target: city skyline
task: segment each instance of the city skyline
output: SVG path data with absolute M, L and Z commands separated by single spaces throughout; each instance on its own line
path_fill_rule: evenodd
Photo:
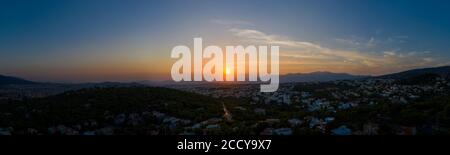
M 171 49 L 178 45 L 187 45 L 192 48 L 192 38 L 202 37 L 204 41 L 203 47 L 210 45 L 218 45 L 222 47 L 229 45 L 280 45 L 280 73 L 306 73 L 318 71 L 325 71 L 363 75 L 380 75 L 403 71 L 408 69 L 450 65 L 450 46 L 448 42 L 450 35 L 450 6 L 447 1 L 358 1 L 354 0 L 336 1 L 282 1 L 275 3 L 266 0 L 254 1 L 174 1 L 57 1 L 48 0 L 36 2 L 4 1 L 0 8 L 0 74 L 16 76 L 38 81 L 77 82 L 150 80 L 170 80 L 170 66 L 176 61 L 170 58 Z

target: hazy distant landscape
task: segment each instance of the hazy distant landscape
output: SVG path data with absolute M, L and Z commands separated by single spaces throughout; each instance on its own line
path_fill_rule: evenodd
M 0 147 L 3 152 L 41 151 L 63 153 L 69 152 L 81 154 L 98 152 L 104 154 L 109 151 L 116 153 L 135 154 L 160 152 L 167 153 L 225 152 L 230 154 L 245 153 L 310 152 L 327 154 L 376 153 L 382 154 L 400 149 L 402 153 L 423 151 L 428 154 L 447 152 L 448 144 L 446 136 L 450 136 L 450 0 L 86 0 L 0 0 Z

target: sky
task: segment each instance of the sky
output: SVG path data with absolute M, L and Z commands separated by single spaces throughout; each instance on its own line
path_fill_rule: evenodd
M 319 71 L 342 72 L 363 75 L 381 75 L 416 68 L 450 65 L 450 1 L 434 0 L 213 0 L 41 0 L 1 0 L 0 5 L 0 74 L 16 76 L 36 81 L 69 82 L 122 81 L 151 80 L 169 80 L 171 66 L 177 60 L 169 58 L 172 48 L 179 45 L 193 46 L 193 38 L 202 37 L 204 46 L 215 45 L 222 47 L 229 45 L 280 45 L 280 74 L 295 73 L 303 73 Z

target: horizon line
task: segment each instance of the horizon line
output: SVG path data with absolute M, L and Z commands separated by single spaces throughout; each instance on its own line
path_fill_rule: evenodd
M 71 84 L 79 84 L 100 83 L 125 83 L 146 82 L 164 82 L 171 81 L 171 79 L 170 78 L 166 78 L 157 80 L 153 79 L 131 80 L 85 80 L 87 81 L 79 80 L 78 81 L 72 80 L 44 80 L 46 81 L 40 80 L 34 80 L 30 78 L 24 78 L 20 76 L 3 74 L 0 74 L 0 76 L 8 77 L 17 78 L 28 81 L 40 83 L 50 83 Z M 306 72 L 292 72 L 281 74 L 278 75 L 280 76 L 292 75 L 299 74 L 304 74 L 323 73 L 342 74 L 346 74 L 354 76 L 371 77 L 375 77 L 399 73 L 412 70 L 422 69 L 437 68 L 446 67 L 450 67 L 450 65 L 443 65 L 445 66 L 425 67 L 421 67 L 392 72 L 378 75 L 373 75 L 367 74 L 369 75 L 359 74 L 354 74 L 346 72 L 337 72 L 322 70 L 318 71 Z M 225 82 L 238 82 L 236 81 L 222 81 Z M 201 81 L 191 81 L 194 82 L 203 82 Z M 242 81 L 245 82 L 250 82 L 248 81 Z M 247 76 L 249 74 L 246 74 L 246 78 Z

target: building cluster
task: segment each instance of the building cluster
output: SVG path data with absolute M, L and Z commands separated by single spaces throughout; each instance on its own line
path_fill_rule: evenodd
M 336 118 L 337 113 L 361 106 L 372 106 L 380 104 L 391 104 L 406 105 L 429 95 L 448 92 L 450 85 L 450 81 L 443 78 L 436 78 L 432 83 L 424 84 L 400 84 L 397 80 L 383 79 L 347 80 L 320 83 L 287 83 L 281 84 L 277 92 L 269 93 L 259 93 L 259 85 L 251 84 L 227 85 L 218 85 L 180 86 L 176 88 L 186 91 L 193 92 L 217 98 L 232 98 L 243 99 L 253 106 L 242 106 L 226 107 L 227 104 L 223 104 L 223 116 L 210 118 L 202 121 L 196 121 L 175 117 L 159 111 L 146 111 L 138 113 L 126 113 L 112 114 L 108 111 L 104 111 L 104 119 L 90 119 L 72 125 L 60 124 L 47 127 L 46 130 L 31 128 L 16 130 L 12 127 L 0 127 L 0 135 L 9 135 L 13 133 L 26 134 L 95 135 L 110 135 L 118 133 L 126 133 L 126 127 L 152 126 L 145 130 L 146 134 L 179 134 L 186 135 L 207 134 L 222 129 L 224 124 L 231 124 L 240 119 L 232 113 L 240 111 L 251 114 L 258 118 L 264 118 L 253 122 L 247 127 L 258 130 L 256 134 L 267 135 L 292 135 L 300 128 L 310 129 L 324 134 L 341 135 L 374 135 L 379 134 L 380 124 L 369 122 L 363 124 L 361 128 L 356 129 L 350 124 L 340 124 Z M 307 116 L 290 116 L 282 118 L 270 114 L 269 106 L 291 107 L 296 110 L 304 112 Z M 396 134 L 405 135 L 413 135 L 417 133 L 417 126 L 399 126 Z M 0 113 L 0 116 L 8 117 L 9 113 Z M 231 130 L 238 130 L 236 126 Z M 317 113 L 324 114 L 319 116 Z
M 299 109 L 310 113 L 312 115 L 301 118 L 291 118 L 287 120 L 290 125 L 276 129 L 276 125 L 283 121 L 276 118 L 269 118 L 260 122 L 256 122 L 255 126 L 262 123 L 269 124 L 260 134 L 267 135 L 288 135 L 293 134 L 293 129 L 299 126 L 305 127 L 319 131 L 325 134 L 342 135 L 348 135 L 352 134 L 361 135 L 371 135 L 378 134 L 379 125 L 374 123 L 369 122 L 363 125 L 362 129 L 353 131 L 349 125 L 341 125 L 331 129 L 327 126 L 335 120 L 334 115 L 340 111 L 347 110 L 361 106 L 372 106 L 380 104 L 395 104 L 406 105 L 428 95 L 443 93 L 450 87 L 450 81 L 443 78 L 436 78 L 432 83 L 424 84 L 402 84 L 395 80 L 389 79 L 342 80 L 340 81 L 327 82 L 325 87 L 322 83 L 309 82 L 311 83 L 291 83 L 281 84 L 279 90 L 273 93 L 260 93 L 258 85 L 247 85 L 243 84 L 235 87 L 225 87 L 209 86 L 182 88 L 183 90 L 193 92 L 218 98 L 225 98 L 229 97 L 246 99 L 250 101 L 250 104 L 263 104 L 300 107 Z M 416 127 L 402 126 L 398 126 L 398 130 L 397 134 L 403 135 L 416 134 Z M 259 107 L 253 110 L 256 115 L 265 115 L 267 110 Z M 323 112 L 331 115 L 327 116 L 321 118 L 314 116 L 314 112 Z M 302 90 L 305 86 L 312 89 Z M 234 109 L 241 109 L 240 106 Z

